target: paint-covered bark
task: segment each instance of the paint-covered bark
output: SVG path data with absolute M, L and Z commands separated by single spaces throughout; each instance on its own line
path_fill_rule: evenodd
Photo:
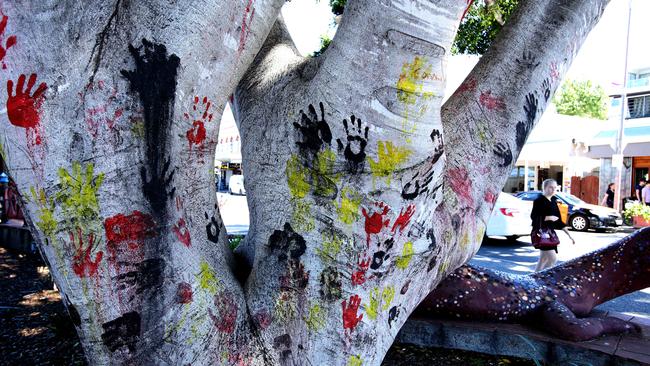
M 480 244 L 493 204 L 524 142 L 587 32 L 595 25 L 607 1 L 562 1 L 526 2 L 473 74 L 440 113 L 448 50 L 467 1 L 349 1 L 336 37 L 321 57 L 300 58 L 280 19 L 235 93 L 235 110 L 241 133 L 252 225 L 245 246 L 239 250 L 253 268 L 246 284 L 248 307 L 275 315 L 261 336 L 274 348 L 273 359 L 283 364 L 359 364 L 378 364 L 398 330 L 414 308 L 439 282 L 474 255 Z
M 115 1 L 54 1 L 2 2 L 0 32 L 1 82 L 5 85 L 6 111 L 0 125 L 0 149 L 23 198 L 33 231 L 80 335 L 87 359 L 93 364 L 234 364 L 243 360 L 263 364 L 264 353 L 253 336 L 241 287 L 230 270 L 234 263 L 216 204 L 213 162 L 219 119 L 230 94 L 258 51 L 282 5 L 282 0 Z
M 422 303 L 416 311 L 422 316 L 439 317 L 450 317 L 454 319 L 504 321 L 531 324 L 565 339 L 576 341 L 586 340 L 608 333 L 634 330 L 633 324 L 611 317 L 588 317 L 594 307 L 622 295 L 647 288 L 650 284 L 647 270 L 650 265 L 650 229 L 645 228 L 606 247 L 541 272 L 528 275 L 514 275 L 470 265 L 464 265 L 446 278 L 439 285 Z
M 87 356 L 93 364 L 292 364 L 377 365 L 411 311 L 446 275 L 467 261 L 478 249 L 494 199 L 526 137 L 548 98 L 577 47 L 601 13 L 606 0 L 528 2 L 478 68 L 485 77 L 468 81 L 440 115 L 447 56 L 467 0 L 350 0 L 333 44 L 320 58 L 300 58 L 280 20 L 275 22 L 282 0 L 201 0 L 177 2 L 116 0 L 112 1 L 35 1 L 26 6 L 3 2 L 0 26 L 0 73 L 7 80 L 6 118 L 0 125 L 0 150 L 23 197 L 27 217 L 78 330 Z M 230 252 L 216 203 L 212 159 L 221 111 L 238 82 L 233 105 L 241 130 L 252 226 L 238 262 Z M 493 124 L 480 124 L 480 118 L 457 119 L 450 111 L 472 113 L 473 108 L 494 112 Z M 522 88 L 535 88 L 539 81 L 547 89 L 522 98 Z M 549 82 L 534 71 L 548 60 Z M 488 148 L 472 145 L 475 138 L 487 140 Z M 522 42 L 533 50 L 520 53 Z M 570 45 L 566 34 L 578 34 Z

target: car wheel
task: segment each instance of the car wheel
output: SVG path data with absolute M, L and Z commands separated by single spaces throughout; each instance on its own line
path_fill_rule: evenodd
M 507 241 L 510 242 L 514 242 L 521 237 L 518 235 L 509 235 L 511 236 L 506 236 Z
M 571 227 L 575 230 L 580 231 L 587 231 L 589 228 L 589 222 L 586 216 L 582 215 L 575 215 L 575 216 L 571 218 L 570 223 Z

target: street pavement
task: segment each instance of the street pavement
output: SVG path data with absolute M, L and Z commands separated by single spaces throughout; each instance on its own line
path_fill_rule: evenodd
M 479 251 L 469 263 L 515 274 L 528 274 L 534 271 L 539 255 L 539 251 L 533 248 L 530 242 L 530 237 L 523 237 L 515 242 L 510 242 L 494 238 L 490 238 L 484 241 Z M 569 260 L 606 246 L 630 234 L 623 232 L 582 232 L 570 231 L 577 244 L 573 245 L 563 232 L 558 233 L 562 244 L 558 247 L 558 263 Z M 598 310 L 615 311 L 629 315 L 642 317 L 650 319 L 650 287 L 612 300 L 597 307 Z
M 533 272 L 540 253 L 531 246 L 529 237 L 523 237 L 515 242 L 490 238 L 484 241 L 477 254 L 470 263 L 515 274 L 527 274 Z M 559 248 L 559 261 L 566 261 L 608 245 L 629 234 L 621 232 L 581 232 L 571 231 L 572 236 L 576 239 L 576 245 L 572 245 L 564 233 L 558 233 L 563 243 Z M 248 231 L 249 223 L 249 213 L 246 196 L 237 196 L 219 192 L 218 197 L 219 207 L 224 223 L 229 234 L 244 234 Z M 617 298 L 599 306 L 598 309 L 615 311 L 635 316 L 650 318 L 650 288 Z

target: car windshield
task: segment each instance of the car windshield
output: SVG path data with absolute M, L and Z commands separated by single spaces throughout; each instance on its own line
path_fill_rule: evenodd
M 584 201 L 581 200 L 577 197 L 573 195 L 562 192 L 558 192 L 557 191 L 556 196 L 566 202 L 572 205 L 577 205 L 584 204 Z

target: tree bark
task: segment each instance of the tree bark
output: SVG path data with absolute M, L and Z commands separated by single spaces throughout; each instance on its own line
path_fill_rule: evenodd
M 279 11 L 282 0 L 216 1 L 72 1 L 4 2 L 1 8 L 6 22 L 2 41 L 5 69 L 1 70 L 8 87 L 7 120 L 0 124 L 3 156 L 23 198 L 35 237 L 78 330 L 87 357 L 91 364 L 212 364 L 264 359 L 247 314 L 242 288 L 232 275 L 233 259 L 216 203 L 213 161 L 220 116 L 230 94 L 256 54 Z
M 519 107 L 501 108 L 500 96 L 519 104 L 521 90 L 542 80 L 525 78 L 537 67 L 528 55 L 519 61 L 531 64 L 530 69 L 512 69 L 517 83 L 507 84 L 490 68 L 511 66 L 522 52 L 506 47 L 534 34 L 542 42 L 566 32 L 578 34 L 576 47 L 600 15 L 606 0 L 550 1 L 542 5 L 526 3 L 518 16 L 531 22 L 516 21 L 479 66 L 478 86 L 490 86 L 488 95 L 453 97 L 440 118 L 447 55 L 467 1 L 351 0 L 330 48 L 318 59 L 299 56 L 279 18 L 262 48 L 283 1 L 279 0 L 114 1 L 109 4 L 96 0 L 80 2 L 3 3 L 6 28 L 0 27 L 8 91 L 7 120 L 0 127 L 3 157 L 23 196 L 27 217 L 80 335 L 88 359 L 95 364 L 378 364 L 411 311 L 446 275 L 467 261 L 478 249 L 494 199 L 513 162 L 481 174 L 486 180 L 468 180 L 507 155 L 507 148 L 527 134 L 543 107 L 529 98 L 523 115 Z M 251 269 L 243 287 L 233 273 L 241 269 L 232 255 L 216 203 L 212 163 L 220 114 L 238 82 L 233 105 L 240 128 L 252 227 L 241 252 Z M 460 137 L 480 133 L 457 124 L 454 113 L 472 98 L 499 111 L 494 124 L 482 126 L 492 134 L 495 153 L 477 162 L 469 143 Z M 569 62 L 572 50 L 549 42 L 536 45 L 537 59 L 551 60 L 540 52 L 546 46 L 561 66 Z M 521 129 L 506 121 L 525 118 Z M 66 24 L 61 31 L 51 32 L 52 24 Z M 550 68 L 558 79 L 564 68 Z

